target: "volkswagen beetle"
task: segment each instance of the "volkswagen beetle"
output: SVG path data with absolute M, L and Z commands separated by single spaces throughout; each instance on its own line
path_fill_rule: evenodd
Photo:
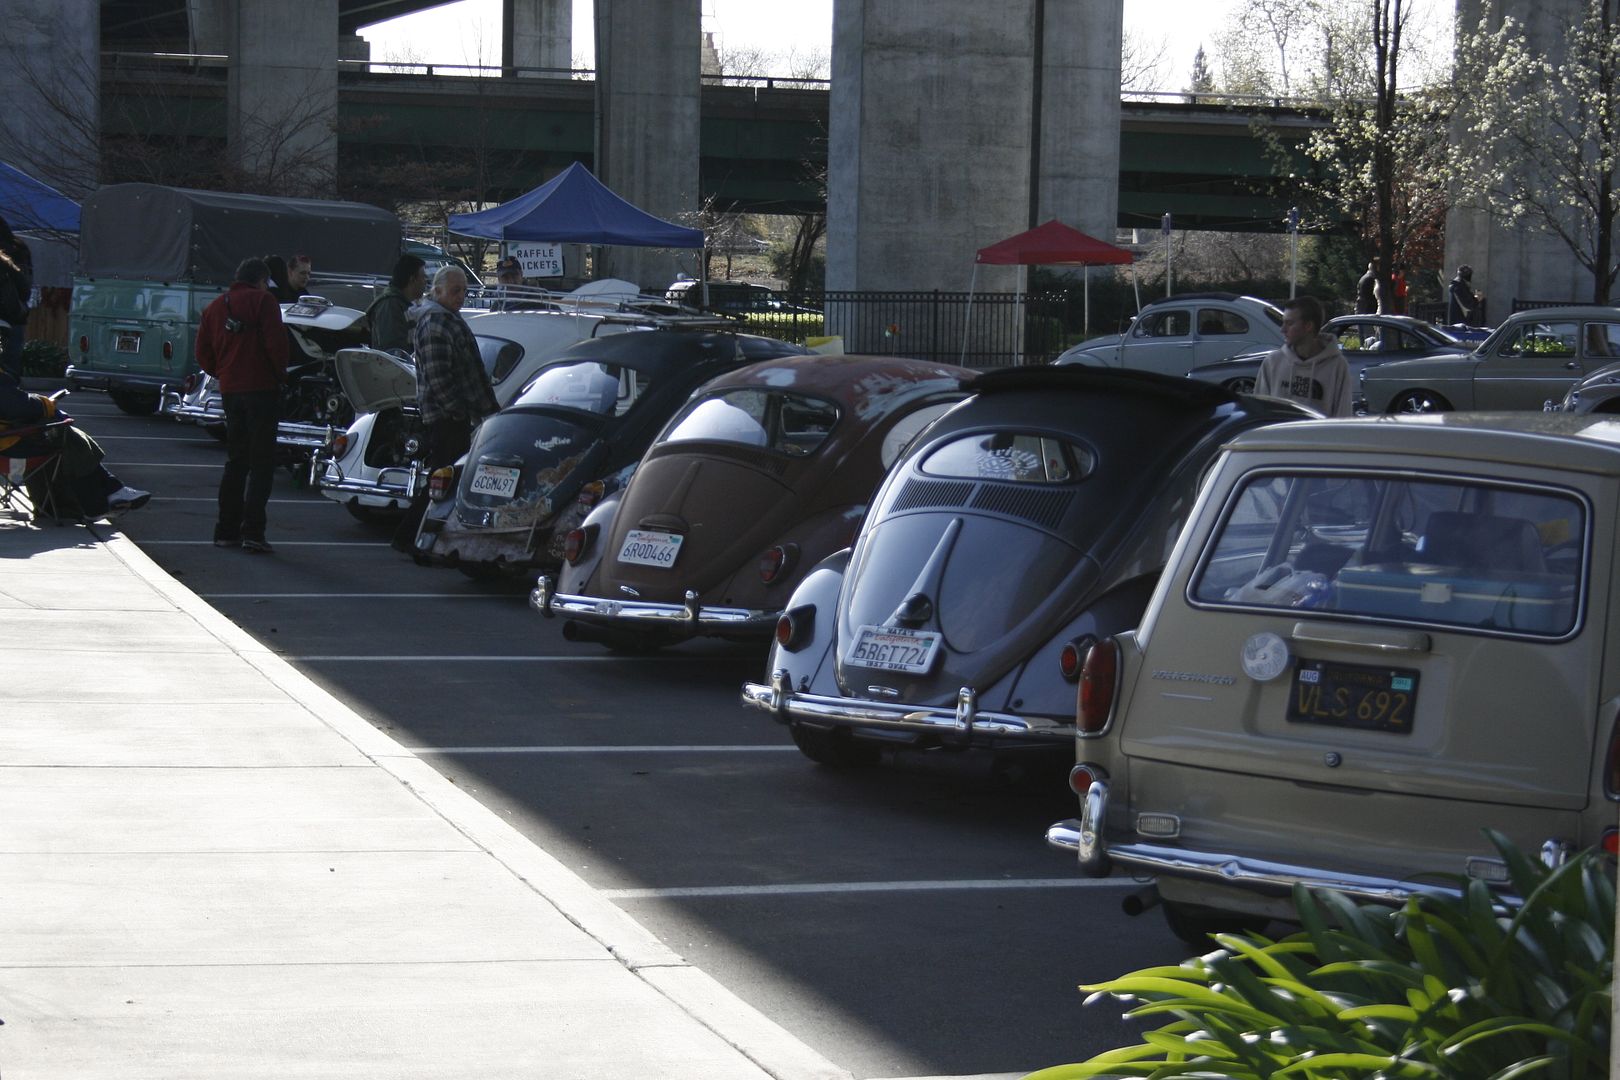
M 828 558 L 810 572 L 785 606 L 767 664 L 767 682 L 745 684 L 742 700 L 786 724 L 799 748 L 817 763 L 852 764 L 872 760 L 880 748 L 982 748 L 998 755 L 1071 748 L 1078 659 L 1092 640 L 1135 626 L 1162 569 L 1206 467 L 1227 438 L 1250 427 L 1310 414 L 1286 401 L 1238 396 L 1220 387 L 1181 378 L 1071 366 L 1046 366 L 987 372 L 965 384 L 973 395 L 937 420 L 894 465 L 878 492 L 854 546 Z
M 903 358 L 811 355 L 771 359 L 713 379 L 692 396 L 662 432 L 623 491 L 602 501 L 567 539 L 559 578 L 541 577 L 531 601 L 544 615 L 565 615 L 564 636 L 625 644 L 660 644 L 698 635 L 768 639 L 787 598 L 810 567 L 852 541 L 873 491 L 906 442 L 964 395 L 960 383 L 974 374 L 963 368 Z
M 481 422 L 461 463 L 435 471 L 428 481 L 429 506 L 414 542 L 419 561 L 457 566 L 470 576 L 508 576 L 537 567 L 556 568 L 561 562 L 561 539 L 582 519 L 591 501 L 621 489 L 660 429 L 691 392 L 708 379 L 762 359 L 808 353 L 802 347 L 767 338 L 712 329 L 714 319 L 698 317 L 685 327 L 676 316 L 657 326 L 579 342 L 539 371 L 505 409 Z

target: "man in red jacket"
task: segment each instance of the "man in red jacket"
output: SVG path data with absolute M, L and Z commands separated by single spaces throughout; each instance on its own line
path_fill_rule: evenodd
M 210 303 L 201 316 L 194 350 L 201 369 L 218 380 L 225 412 L 227 460 L 218 493 L 218 517 L 214 532 L 214 545 L 265 554 L 274 550 L 265 537 L 267 504 L 274 476 L 277 428 L 288 361 L 288 343 L 278 303 L 268 290 L 269 270 L 263 259 L 251 258 L 240 263 L 230 289 Z

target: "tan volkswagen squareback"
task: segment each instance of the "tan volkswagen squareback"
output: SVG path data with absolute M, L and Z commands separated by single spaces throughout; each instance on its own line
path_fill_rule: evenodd
M 1294 883 L 1338 889 L 1357 898 L 1397 902 L 1413 891 L 1452 890 L 1468 878 L 1505 883 L 1505 866 L 1481 830 L 1498 829 L 1529 854 L 1553 862 L 1594 844 L 1614 850 L 1620 782 L 1620 606 L 1616 593 L 1616 536 L 1620 515 L 1620 418 L 1505 413 L 1303 422 L 1256 429 L 1235 437 L 1213 469 L 1137 630 L 1097 644 L 1088 655 L 1079 695 L 1078 763 L 1071 777 L 1082 815 L 1049 828 L 1048 843 L 1075 854 L 1084 873 L 1151 876 L 1157 883 L 1126 901 L 1130 911 L 1162 903 L 1172 928 L 1186 939 L 1290 914 Z

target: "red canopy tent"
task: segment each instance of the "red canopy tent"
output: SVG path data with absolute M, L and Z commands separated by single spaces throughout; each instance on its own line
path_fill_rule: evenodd
M 1041 225 L 978 250 L 970 290 L 969 323 L 971 319 L 971 299 L 976 287 L 978 264 L 1084 266 L 1129 264 L 1135 259 L 1130 251 L 1087 235 L 1053 218 Z M 1089 277 L 1085 282 L 1085 331 L 1089 333 Z M 964 357 L 967 344 L 964 337 Z

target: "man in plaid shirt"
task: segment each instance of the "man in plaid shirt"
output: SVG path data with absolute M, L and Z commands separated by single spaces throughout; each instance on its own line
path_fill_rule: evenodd
M 431 301 L 422 305 L 416 321 L 413 339 L 416 366 L 417 398 L 423 429 L 424 463 L 428 471 L 453 465 L 469 449 L 474 428 L 485 417 L 500 410 L 472 332 L 459 313 L 467 293 L 466 275 L 456 266 L 444 266 L 434 276 Z M 417 497 L 394 537 L 395 549 L 410 552 L 426 506 L 426 494 Z

